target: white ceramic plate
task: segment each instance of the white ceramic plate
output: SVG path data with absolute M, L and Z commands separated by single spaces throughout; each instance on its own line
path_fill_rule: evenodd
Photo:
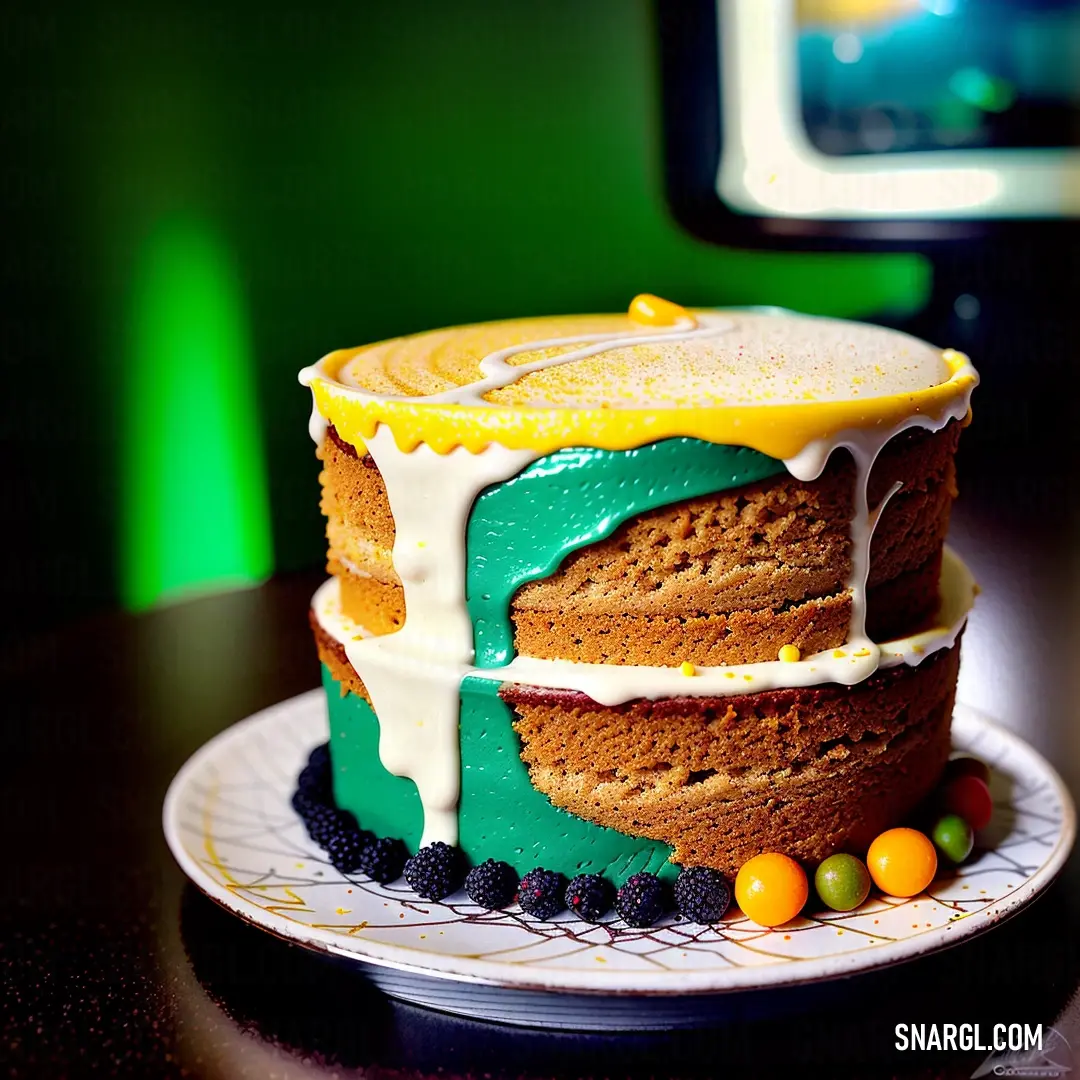
M 1022 740 L 969 708 L 956 707 L 953 744 L 992 765 L 995 814 L 972 859 L 913 899 L 875 898 L 851 914 L 825 912 L 770 931 L 753 924 L 734 909 L 716 928 L 690 924 L 670 915 L 650 929 L 627 929 L 613 916 L 596 926 L 564 914 L 541 923 L 517 910 L 487 913 L 460 892 L 441 904 L 417 900 L 403 881 L 386 886 L 336 872 L 307 834 L 288 802 L 309 749 L 327 737 L 323 691 L 313 691 L 256 714 L 215 737 L 190 759 L 171 784 L 162 813 L 166 838 L 182 869 L 205 894 L 253 924 L 305 946 L 365 963 L 367 976 L 390 995 L 448 1011 L 512 1023 L 583 1029 L 678 1026 L 699 1023 L 731 1010 L 730 991 L 797 986 L 893 964 L 944 948 L 986 930 L 1036 897 L 1061 869 L 1074 840 L 1076 811 L 1056 772 Z

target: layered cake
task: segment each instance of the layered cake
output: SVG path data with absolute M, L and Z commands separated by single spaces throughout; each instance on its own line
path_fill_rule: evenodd
M 330 577 L 313 598 L 311 619 L 327 690 L 333 799 L 374 836 L 399 839 L 408 853 L 439 843 L 456 848 L 472 866 L 494 858 L 521 875 L 540 867 L 563 875 L 600 874 L 617 886 L 639 871 L 672 878 L 681 867 L 708 867 L 731 879 L 753 856 L 778 851 L 810 869 L 837 851 L 864 854 L 876 836 L 905 819 L 938 782 L 948 756 L 961 633 L 975 590 L 970 574 L 944 544 L 955 487 L 954 457 L 977 376 L 966 357 L 890 330 L 836 320 L 746 311 L 692 311 L 643 295 L 624 314 L 523 319 L 441 330 L 332 353 L 300 375 L 314 396 L 311 431 L 320 461 Z

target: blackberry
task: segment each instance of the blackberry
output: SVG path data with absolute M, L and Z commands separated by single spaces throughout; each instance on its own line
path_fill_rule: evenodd
M 306 821 L 307 817 L 317 810 L 326 806 L 325 801 L 315 797 L 307 790 L 297 788 L 291 798 L 291 805 L 298 815 Z
M 351 828 L 340 828 L 329 837 L 325 845 L 325 849 L 334 868 L 344 874 L 354 873 L 360 870 L 364 851 L 375 839 L 372 833 L 357 829 L 354 824 Z
M 665 911 L 668 905 L 665 886 L 656 875 L 646 872 L 640 872 L 631 876 L 618 891 L 615 904 L 616 909 L 627 925 L 634 927 L 645 927 L 653 925 Z
M 701 866 L 682 868 L 674 887 L 675 903 L 680 913 L 691 922 L 706 924 L 718 922 L 728 910 L 731 900 L 730 888 L 722 875 L 716 870 Z
M 386 884 L 401 877 L 408 855 L 404 844 L 400 839 L 384 838 L 372 839 L 361 853 L 359 868 L 362 872 L 377 882 Z
M 438 902 L 459 888 L 463 878 L 460 851 L 446 844 L 438 841 L 420 849 L 405 865 L 404 872 L 408 885 L 422 898 Z
M 313 748 L 309 755 L 307 765 L 318 770 L 324 770 L 329 771 L 331 762 L 329 743 L 322 743 Z
M 476 904 L 492 910 L 503 908 L 510 904 L 517 889 L 518 880 L 515 872 L 507 863 L 490 859 L 470 870 L 465 880 L 465 887 L 469 896 Z
M 325 848 L 329 839 L 338 832 L 356 828 L 356 823 L 351 814 L 339 810 L 334 806 L 319 802 L 305 801 L 298 807 L 294 800 L 294 807 L 300 815 L 311 839 L 321 847 Z
M 614 889 L 608 881 L 599 875 L 583 874 L 572 879 L 567 887 L 565 894 L 565 901 L 568 908 L 577 915 L 589 922 L 596 922 L 611 909 L 614 899 Z
M 566 880 L 562 874 L 541 868 L 535 868 L 522 877 L 518 887 L 518 900 L 522 910 L 542 920 L 548 920 L 565 907 L 564 899 Z
M 329 760 L 323 765 L 305 765 L 298 776 L 297 785 L 298 790 L 327 801 L 331 798 L 332 782 Z

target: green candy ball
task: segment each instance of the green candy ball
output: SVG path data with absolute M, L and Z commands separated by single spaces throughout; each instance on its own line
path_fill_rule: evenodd
M 932 831 L 932 838 L 935 845 L 945 857 L 955 864 L 962 863 L 971 852 L 974 842 L 973 828 L 963 818 L 956 814 L 946 814 L 937 821 Z
M 846 912 L 855 909 L 867 898 L 871 885 L 870 874 L 865 864 L 855 856 L 847 854 L 835 854 L 822 862 L 815 871 L 814 882 L 816 890 L 823 903 L 833 910 Z

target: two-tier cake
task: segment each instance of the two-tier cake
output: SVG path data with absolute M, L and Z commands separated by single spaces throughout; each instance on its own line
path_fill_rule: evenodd
M 752 855 L 780 851 L 810 867 L 836 851 L 864 852 L 875 835 L 904 819 L 938 782 L 947 758 L 961 633 L 975 588 L 963 564 L 943 546 L 955 489 L 954 456 L 977 376 L 965 357 L 890 330 L 828 319 L 737 311 L 693 311 L 648 296 L 636 298 L 627 314 L 504 321 L 425 333 L 331 354 L 300 375 L 315 399 L 311 428 L 320 460 L 330 577 L 313 599 L 312 624 L 325 671 L 334 799 L 375 836 L 400 838 L 410 852 L 438 841 L 459 848 L 469 863 L 500 859 L 520 874 L 539 866 L 567 875 L 602 874 L 616 886 L 638 870 L 673 876 L 679 866 L 708 866 L 731 878 Z

